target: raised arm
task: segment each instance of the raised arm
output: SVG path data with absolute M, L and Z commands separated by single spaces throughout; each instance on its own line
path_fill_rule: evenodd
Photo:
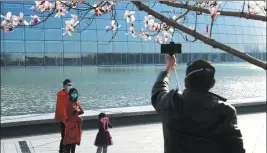
M 170 74 L 171 71 L 173 71 L 176 65 L 176 60 L 175 56 L 171 55 L 173 56 L 168 55 L 167 58 L 167 65 L 165 71 L 160 72 L 156 80 L 152 89 L 152 93 L 151 100 L 153 106 L 157 112 L 161 114 L 162 113 L 167 110 L 174 107 L 174 103 L 176 105 L 179 100 L 178 95 L 178 90 L 169 90 Z
M 160 72 L 153 86 L 152 91 L 151 101 L 153 106 L 158 113 L 162 113 L 163 111 L 167 110 L 172 107 L 173 99 L 178 96 L 178 92 L 177 90 L 173 90 L 169 91 L 169 82 L 170 76 L 167 71 L 164 71 Z

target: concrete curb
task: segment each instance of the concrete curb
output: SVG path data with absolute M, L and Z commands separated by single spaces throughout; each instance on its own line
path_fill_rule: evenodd
M 1 138 L 12 137 L 16 137 L 30 135 L 46 134 L 49 133 L 59 132 L 59 125 L 54 120 L 54 113 L 49 114 L 40 114 L 19 116 L 7 117 L 1 117 Z M 85 111 L 84 115 L 82 115 L 84 121 L 83 125 L 83 129 L 93 129 L 97 128 L 97 117 L 100 112 L 106 112 L 109 116 L 114 126 L 121 126 L 130 125 L 143 124 L 155 122 L 160 122 L 160 117 L 154 110 L 153 106 L 139 106 L 137 107 L 113 108 L 109 109 L 91 110 Z M 234 100 L 227 102 L 233 105 L 236 109 L 238 114 L 250 113 L 261 112 L 266 112 L 266 99 L 245 99 L 240 100 Z

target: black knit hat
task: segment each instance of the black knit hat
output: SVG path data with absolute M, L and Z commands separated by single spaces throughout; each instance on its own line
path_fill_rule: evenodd
M 65 79 L 63 82 L 63 86 L 65 86 L 72 81 L 69 79 Z

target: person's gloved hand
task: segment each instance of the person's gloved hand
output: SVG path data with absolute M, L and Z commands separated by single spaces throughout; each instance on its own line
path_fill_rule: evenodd
M 78 115 L 79 112 L 76 110 L 74 110 L 73 113 L 73 115 Z
M 84 114 L 84 111 L 80 111 L 79 110 L 78 115 Z

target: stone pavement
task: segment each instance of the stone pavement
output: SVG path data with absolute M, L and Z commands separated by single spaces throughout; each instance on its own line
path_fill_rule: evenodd
M 116 127 L 116 124 L 110 131 L 113 137 L 114 145 L 108 148 L 108 153 L 163 153 L 163 142 L 162 127 L 160 123 L 156 123 L 154 124 L 138 125 L 134 126 L 122 127 Z M 254 114 L 247 114 L 238 116 L 238 123 L 244 137 L 244 144 L 246 149 L 246 153 L 266 153 L 266 113 L 258 113 Z M 1 153 L 27 153 L 20 148 L 19 141 L 26 141 L 31 153 L 58 153 L 59 140 L 60 134 L 51 134 L 47 135 L 43 135 L 26 137 L 7 139 L 1 139 Z M 96 153 L 96 148 L 93 144 L 97 130 L 83 130 L 82 142 L 80 146 L 77 146 L 76 153 Z

